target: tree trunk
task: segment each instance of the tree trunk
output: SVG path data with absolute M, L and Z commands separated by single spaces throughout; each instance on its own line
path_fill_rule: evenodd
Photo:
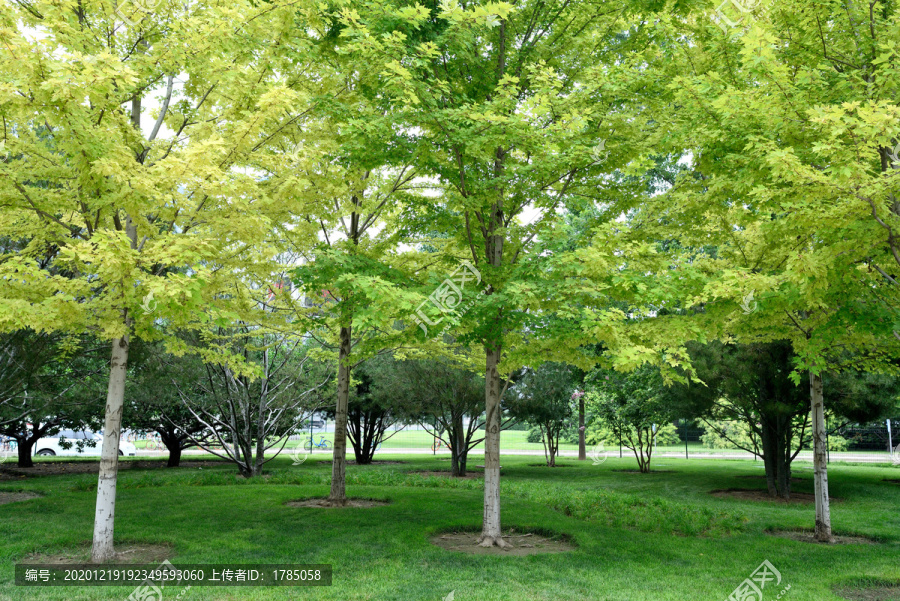
M 27 437 L 27 436 L 17 440 L 17 452 L 18 456 L 17 467 L 24 468 L 30 468 L 34 466 L 33 459 L 33 446 L 38 439 L 35 437 Z
M 559 438 L 558 430 L 554 436 L 554 429 L 552 425 L 548 423 L 547 427 L 548 437 L 549 463 L 549 467 L 556 467 L 555 460 L 558 452 Z
M 338 391 L 335 416 L 335 424 L 332 477 L 329 501 L 336 505 L 347 505 L 345 474 L 346 470 L 347 425 L 349 400 L 350 372 L 349 357 L 351 350 L 351 325 L 340 328 L 340 338 L 338 376 Z
M 772 497 L 778 497 L 777 476 L 778 471 L 776 457 L 777 453 L 775 447 L 773 434 L 767 424 L 763 423 L 760 434 L 763 452 L 762 458 L 763 458 L 768 494 Z
M 778 467 L 777 480 L 778 496 L 783 499 L 790 500 L 790 481 L 791 473 L 790 468 L 791 446 L 791 438 L 792 430 L 790 426 L 790 418 L 780 417 L 778 420 L 779 431 L 777 441 L 778 441 L 777 454 L 775 458 L 775 463 Z
M 579 460 L 586 460 L 585 429 L 585 408 L 584 395 L 579 398 L 579 412 L 578 457 Z
M 118 455 L 124 400 L 129 344 L 129 337 L 126 333 L 124 337 L 113 340 L 108 388 L 98 481 L 91 561 L 95 563 L 109 562 L 115 558 L 114 541 L 114 526 Z
M 451 419 L 448 437 L 450 441 L 451 461 L 451 475 L 454 477 L 465 477 L 465 461 L 460 459 L 466 445 L 463 422 L 463 416 L 461 415 L 454 415 Z
M 169 453 L 167 463 L 167 468 L 172 468 L 179 467 L 182 453 L 182 449 L 180 443 L 176 442 L 173 446 L 167 446 L 167 448 Z
M 823 385 L 820 375 L 810 372 L 810 385 L 811 397 L 814 470 L 814 487 L 816 515 L 815 528 L 815 537 L 819 542 L 834 543 L 831 526 L 827 474 L 827 457 L 826 432 L 824 414 Z
M 500 378 L 498 367 L 501 357 L 501 348 L 497 345 L 492 348 L 486 346 L 486 414 L 484 447 L 485 451 L 483 531 L 479 540 L 481 546 L 488 547 L 495 545 L 504 548 L 510 545 L 502 539 L 500 512 L 500 465 L 499 461 L 500 441 Z

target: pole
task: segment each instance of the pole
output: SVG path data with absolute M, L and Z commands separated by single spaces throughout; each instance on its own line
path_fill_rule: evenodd
M 685 456 L 687 460 L 689 458 L 688 453 L 688 441 L 687 437 L 688 433 L 687 427 L 687 423 L 685 421 L 684 426 L 684 430 L 685 452 Z
M 888 449 L 889 455 L 893 453 L 892 435 L 891 430 L 891 420 L 887 418 L 886 422 L 888 435 Z
M 314 446 L 313 441 L 313 429 L 314 411 L 311 415 L 310 420 L 310 455 L 311 453 L 312 455 Z

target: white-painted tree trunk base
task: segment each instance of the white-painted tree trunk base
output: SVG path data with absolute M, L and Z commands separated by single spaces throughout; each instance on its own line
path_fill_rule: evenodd
M 810 383 L 813 439 L 814 489 L 816 515 L 815 524 L 815 539 L 821 542 L 830 543 L 835 543 L 831 527 L 827 472 L 827 460 L 826 431 L 824 413 L 823 384 L 821 376 L 810 372 Z
M 108 389 L 98 481 L 91 559 L 92 563 L 103 563 L 115 559 L 114 540 L 114 529 L 118 458 L 126 379 L 129 341 L 127 336 L 113 341 Z

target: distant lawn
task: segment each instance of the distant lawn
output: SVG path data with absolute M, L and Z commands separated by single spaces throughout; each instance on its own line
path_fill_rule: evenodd
M 875 537 L 879 544 L 824 547 L 766 535 L 768 529 L 810 528 L 814 517 L 813 506 L 747 502 L 715 498 L 707 491 L 728 488 L 764 488 L 761 471 L 753 462 L 661 459 L 654 467 L 668 471 L 646 475 L 614 471 L 635 468 L 634 460 L 613 458 L 598 466 L 566 459 L 559 468 L 533 467 L 539 457 L 503 456 L 503 523 L 520 531 L 535 529 L 569 535 L 579 548 L 572 553 L 523 557 L 469 556 L 436 548 L 427 538 L 444 530 L 479 528 L 481 517 L 481 482 L 477 479 L 459 481 L 408 473 L 449 469 L 446 459 L 423 456 L 379 456 L 406 463 L 348 467 L 350 495 L 391 500 L 393 504 L 375 508 L 339 510 L 285 507 L 286 500 L 326 495 L 330 466 L 313 459 L 294 467 L 289 458 L 277 458 L 265 478 L 250 482 L 237 478 L 231 466 L 127 471 L 121 474 L 117 508 L 117 541 L 172 544 L 175 563 L 331 563 L 335 568 L 332 588 L 193 588 L 182 600 L 442 600 L 453 590 L 455 600 L 583 600 L 587 601 L 724 600 L 765 559 L 772 563 L 791 587 L 783 600 L 838 600 L 832 589 L 849 583 L 900 581 L 900 485 L 882 481 L 900 478 L 898 468 L 831 466 L 830 479 L 836 533 Z M 133 587 L 25 589 L 12 586 L 13 564 L 32 552 L 59 553 L 85 544 L 91 537 L 96 475 L 84 474 L 0 481 L 0 493 L 31 490 L 45 497 L 0 506 L 0 600 L 126 600 Z M 795 491 L 811 492 L 811 471 L 797 469 Z M 764 599 L 774 599 L 779 590 L 766 589 Z

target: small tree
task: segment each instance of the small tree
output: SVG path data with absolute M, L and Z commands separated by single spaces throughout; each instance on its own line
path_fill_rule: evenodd
M 477 434 L 484 426 L 484 378 L 446 360 L 408 360 L 394 363 L 389 377 L 377 383 L 377 393 L 381 396 L 393 395 L 402 406 L 402 410 L 407 417 L 421 424 L 427 432 L 447 445 L 451 452 L 451 476 L 463 478 L 466 474 L 468 452 L 485 439 Z M 509 425 L 512 420 L 505 420 L 501 427 Z
M 331 379 L 327 369 L 310 358 L 300 340 L 277 336 L 254 335 L 253 331 L 245 328 L 238 341 L 231 340 L 232 345 L 240 344 L 243 348 L 238 351 L 245 363 L 255 366 L 261 376 L 257 378 L 239 374 L 230 364 L 206 364 L 206 380 L 197 382 L 191 390 L 178 389 L 185 406 L 206 429 L 203 436 L 190 435 L 191 442 L 211 453 L 235 463 L 241 475 L 247 478 L 261 475 L 263 465 L 278 455 L 304 418 L 312 413 L 317 391 Z M 265 452 L 277 448 L 274 456 L 266 459 Z M 223 450 L 213 448 L 213 439 Z
M 573 402 L 576 398 L 574 376 L 572 368 L 566 365 L 557 363 L 546 363 L 535 369 L 528 369 L 519 381 L 509 391 L 507 396 L 511 414 L 516 418 L 538 426 L 544 448 L 546 461 L 549 467 L 554 467 L 559 448 L 560 439 L 571 419 L 573 412 Z
M 105 384 L 103 376 L 104 362 L 88 349 L 75 349 L 59 336 L 24 330 L 0 336 L 0 430 L 0 434 L 17 441 L 17 467 L 28 468 L 33 467 L 33 446 L 43 437 L 55 434 L 62 428 L 78 429 L 87 428 L 97 429 L 103 410 L 101 400 Z
M 123 417 L 125 427 L 131 430 L 156 432 L 168 451 L 167 467 L 178 467 L 183 450 L 197 446 L 195 439 L 208 439 L 211 434 L 208 429 L 181 400 L 179 390 L 186 391 L 193 406 L 199 409 L 207 400 L 202 389 L 197 383 L 203 381 L 207 373 L 202 361 L 196 356 L 176 357 L 165 352 L 160 344 L 140 344 L 135 351 L 141 356 L 127 383 L 125 397 L 126 411 Z
M 348 407 L 347 434 L 352 446 L 357 464 L 371 464 L 375 451 L 382 443 L 393 435 L 387 436 L 388 429 L 398 421 L 398 414 L 394 407 L 392 395 L 382 389 L 376 389 L 376 383 L 385 377 L 388 366 L 384 357 L 376 357 L 358 366 L 355 374 L 356 384 L 351 390 Z M 376 393 L 380 390 L 381 394 Z
M 592 406 L 597 416 L 623 445 L 634 453 L 641 473 L 649 473 L 653 449 L 659 429 L 674 418 L 671 408 L 663 401 L 660 394 L 663 384 L 658 369 L 648 366 L 644 366 L 625 374 L 598 369 L 589 376 L 588 404 Z

